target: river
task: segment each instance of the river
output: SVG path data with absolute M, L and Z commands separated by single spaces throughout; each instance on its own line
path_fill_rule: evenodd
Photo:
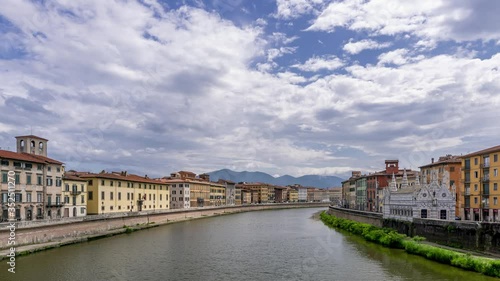
M 0 266 L 0 280 L 114 280 L 118 281 L 139 280 L 287 280 L 444 280 L 499 280 L 429 261 L 420 257 L 409 255 L 400 250 L 389 249 L 367 242 L 357 237 L 331 229 L 311 216 L 322 209 L 306 208 L 249 212 L 194 220 L 167 225 L 131 233 L 63 247 L 16 258 L 16 274 L 8 273 L 5 259 Z

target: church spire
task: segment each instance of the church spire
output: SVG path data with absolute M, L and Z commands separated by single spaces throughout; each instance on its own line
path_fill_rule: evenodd
M 397 191 L 397 185 L 394 173 L 392 175 L 392 179 L 390 184 L 389 186 L 391 191 Z
M 403 175 L 401 188 L 404 189 L 402 188 L 407 188 L 408 186 L 408 179 L 405 167 L 403 170 Z

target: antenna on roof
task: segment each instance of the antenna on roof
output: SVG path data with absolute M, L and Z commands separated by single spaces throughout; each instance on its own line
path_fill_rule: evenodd
M 32 132 L 32 126 L 30 126 L 30 135 L 34 134 Z

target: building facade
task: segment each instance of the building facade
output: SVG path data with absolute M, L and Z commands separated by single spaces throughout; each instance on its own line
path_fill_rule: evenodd
M 500 167 L 499 154 L 500 156 L 500 146 L 496 146 L 468 154 L 461 157 L 462 161 L 461 165 L 462 175 L 461 175 L 463 186 L 463 195 L 464 199 L 463 210 L 465 220 L 482 221 L 491 221 L 496 222 L 500 221 L 498 213 L 500 208 L 498 200 L 500 197 L 500 192 L 498 188 L 500 181 L 499 171 Z
M 168 184 L 158 179 L 151 179 L 146 176 L 142 176 L 129 174 L 125 171 L 108 173 L 103 170 L 101 173 L 79 172 L 72 173 L 72 175 L 87 180 L 88 191 L 87 194 L 87 213 L 91 215 L 112 213 L 127 212 L 143 211 L 166 210 L 170 208 L 170 192 Z
M 437 179 L 437 173 L 433 170 L 430 183 L 421 185 L 417 176 L 417 180 L 414 185 L 409 185 L 406 172 L 404 173 L 401 186 L 398 187 L 394 176 L 389 186 L 384 189 L 384 199 L 383 217 L 387 219 L 391 219 L 411 221 L 415 218 L 437 219 L 444 220 L 455 220 L 455 209 L 456 201 L 454 193 L 450 191 L 447 181 L 440 185 Z
M 63 187 L 62 192 L 63 204 L 63 217 L 81 217 L 87 215 L 87 180 L 73 175 L 69 172 L 64 174 L 63 179 Z
M 431 159 L 431 163 L 420 167 L 421 181 L 424 184 L 430 183 L 432 174 L 434 171 L 437 175 L 438 184 L 445 184 L 449 187 L 451 192 L 456 192 L 455 197 L 457 201 L 456 206 L 455 214 L 463 219 L 465 215 L 463 211 L 465 203 L 464 202 L 464 196 L 462 195 L 463 189 L 461 181 L 461 162 L 460 156 L 446 155 L 438 158 L 438 161 L 434 161 L 434 158 Z M 443 182 L 445 179 L 449 180 L 449 183 Z
M 9 178 L 14 179 L 15 183 L 13 192 L 14 196 L 13 200 L 15 204 L 15 212 L 13 213 L 15 220 L 33 220 L 57 218 L 62 216 L 62 176 L 64 172 L 63 163 L 59 161 L 47 157 L 47 146 L 48 140 L 43 138 L 32 135 L 16 137 L 16 152 L 5 150 L 0 150 L 1 172 L 2 176 L 1 185 L 1 204 L 2 214 L 1 219 L 5 221 L 9 219 L 9 214 L 8 210 L 9 202 L 9 192 L 13 193 L 9 187 Z

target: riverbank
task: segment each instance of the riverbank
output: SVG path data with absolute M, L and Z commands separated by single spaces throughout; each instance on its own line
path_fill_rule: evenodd
M 72 221 L 68 221 L 52 224 L 31 225 L 27 227 L 16 229 L 15 235 L 16 241 L 15 250 L 16 256 L 23 256 L 36 252 L 78 243 L 104 238 L 173 223 L 196 219 L 225 215 L 243 212 L 266 210 L 271 210 L 295 208 L 308 208 L 327 207 L 329 204 L 321 203 L 297 203 L 293 204 L 278 204 L 256 205 L 213 207 L 200 208 L 185 210 L 171 210 L 161 213 L 145 213 L 132 215 L 127 213 L 122 216 L 90 218 L 86 220 Z M 0 260 L 6 259 L 11 250 L 7 243 L 9 233 L 7 228 L 3 227 L 0 233 L 0 243 L 5 242 L 5 244 L 0 251 Z
M 426 244 L 422 242 L 424 238 L 418 236 L 410 238 L 403 234 L 399 234 L 395 230 L 386 228 L 380 228 L 373 225 L 336 217 L 323 212 L 320 216 L 323 223 L 331 227 L 342 229 L 362 237 L 368 241 L 380 244 L 386 247 L 405 250 L 407 253 L 421 256 L 427 259 L 471 271 L 474 271 L 489 276 L 500 277 L 500 260 L 476 256 Z

